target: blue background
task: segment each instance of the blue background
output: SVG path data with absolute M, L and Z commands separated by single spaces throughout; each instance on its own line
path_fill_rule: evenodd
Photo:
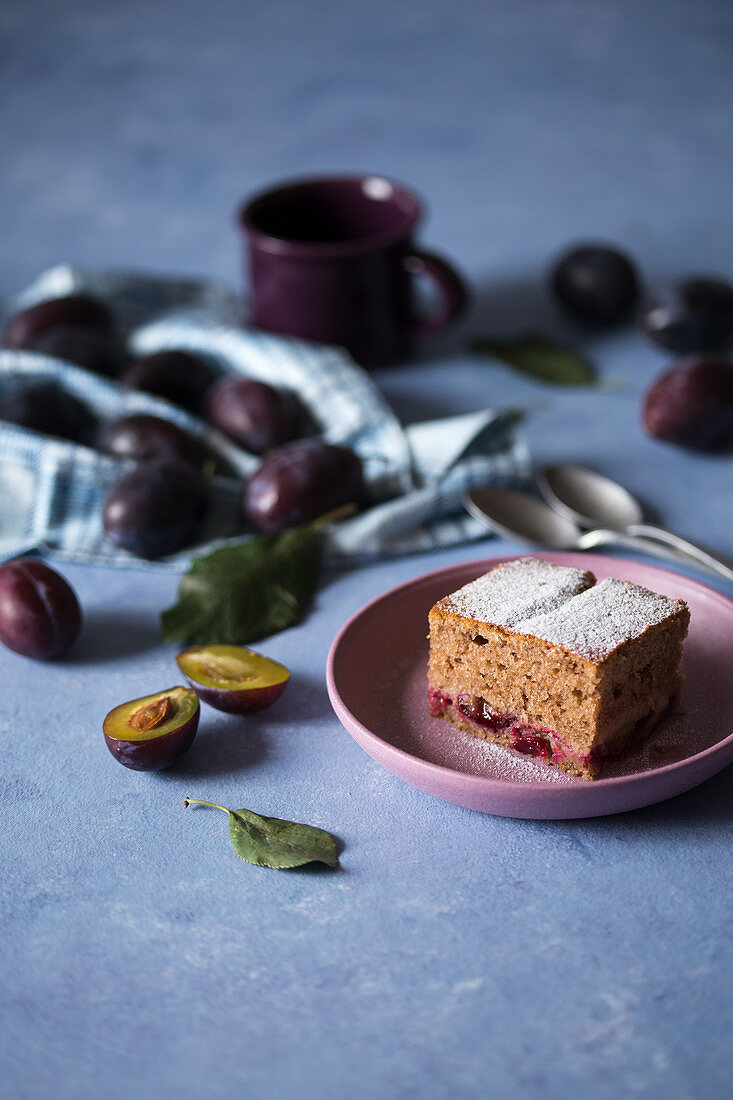
M 1 1093 L 9 1097 L 396 1097 L 721 1097 L 729 1095 L 731 1068 L 730 770 L 672 802 L 605 820 L 541 823 L 494 818 L 445 805 L 395 780 L 349 740 L 330 710 L 324 683 L 325 654 L 337 629 L 366 599 L 427 569 L 519 548 L 498 539 L 482 546 L 383 564 L 330 580 L 308 622 L 262 647 L 294 671 L 282 703 L 246 724 L 209 711 L 191 754 L 167 774 L 143 776 L 117 767 L 103 745 L 100 720 L 118 702 L 178 682 L 172 651 L 158 643 L 157 615 L 175 594 L 174 577 L 65 567 L 87 611 L 85 632 L 69 660 L 46 666 L 0 652 L 3 879 Z M 591 340 L 564 326 L 546 295 L 545 273 L 554 255 L 577 238 L 604 238 L 631 249 L 649 281 L 702 270 L 732 277 L 731 124 L 733 8 L 722 0 L 443 2 L 183 2 L 45 3 L 29 0 L 0 7 L 1 224 L 0 293 L 13 293 L 54 262 L 241 279 L 233 210 L 244 194 L 281 177 L 326 170 L 383 172 L 412 184 L 431 211 L 421 239 L 458 260 L 475 290 L 468 330 L 507 333 L 538 327 L 578 341 L 621 389 L 556 391 L 465 356 L 460 337 L 446 337 L 418 362 L 382 372 L 377 381 L 405 420 L 506 404 L 530 407 L 529 438 L 536 459 L 580 460 L 624 481 L 669 526 L 732 556 L 731 458 L 688 454 L 645 438 L 638 423 L 641 394 L 667 361 L 632 330 Z M 230 850 L 223 814 L 182 807 L 187 795 L 322 825 L 345 841 L 341 871 L 270 872 L 239 862 Z

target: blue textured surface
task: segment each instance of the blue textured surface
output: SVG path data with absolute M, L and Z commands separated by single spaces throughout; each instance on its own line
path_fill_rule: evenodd
M 729 1096 L 731 1066 L 730 769 L 681 799 L 620 817 L 564 823 L 519 822 L 459 810 L 404 786 L 357 749 L 330 712 L 324 684 L 325 653 L 336 630 L 367 598 L 427 569 L 477 556 L 475 549 L 370 567 L 329 584 L 309 622 L 272 640 L 265 649 L 293 669 L 293 682 L 279 705 L 246 724 L 209 711 L 192 753 L 167 775 L 143 776 L 117 767 L 103 745 L 99 724 L 112 704 L 178 681 L 172 653 L 157 642 L 157 611 L 174 596 L 175 579 L 82 567 L 66 569 L 88 613 L 84 635 L 70 660 L 47 667 L 1 651 L 2 700 L 3 979 L 0 1092 L 9 1098 L 66 1097 L 439 1098 L 510 1097 L 585 1098 Z M 306 171 L 372 169 L 406 180 L 426 195 L 432 215 L 422 238 L 459 260 L 479 292 L 474 327 L 558 326 L 541 281 L 551 254 L 578 237 L 606 237 L 632 248 L 649 277 L 703 269 L 733 276 L 730 121 L 733 9 L 725 2 L 471 2 L 55 3 L 25 2 L 0 7 L 3 243 L 0 292 L 13 292 L 54 261 L 187 272 L 237 281 L 239 258 L 230 212 L 240 197 L 270 180 Z M 626 482 L 671 526 L 731 556 L 731 459 L 694 456 L 646 440 L 638 424 L 639 399 L 664 360 L 631 332 L 587 344 L 607 376 L 626 380 L 619 392 L 559 393 L 464 357 L 449 340 L 426 361 L 380 374 L 379 383 L 406 419 L 506 403 L 539 406 L 529 430 L 537 459 L 580 459 Z M 275 872 L 243 865 L 230 850 L 222 814 L 182 806 L 186 794 L 322 825 L 343 839 L 342 871 Z M 516 552 L 516 545 L 496 540 L 485 553 Z

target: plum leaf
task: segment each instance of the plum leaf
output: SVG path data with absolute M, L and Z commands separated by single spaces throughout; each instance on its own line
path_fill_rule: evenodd
M 593 384 L 597 379 L 591 364 L 575 351 L 541 334 L 532 333 L 510 340 L 476 339 L 470 347 L 475 353 L 496 359 L 522 373 L 530 375 L 544 382 L 568 386 Z
M 252 864 L 280 869 L 294 868 L 313 862 L 322 862 L 332 867 L 338 866 L 338 857 L 335 838 L 327 832 L 317 827 L 276 818 L 263 816 L 247 809 L 231 810 L 218 804 L 204 800 L 187 798 L 183 805 L 188 806 L 193 803 L 211 806 L 227 813 L 230 839 L 237 855 L 242 859 Z
M 299 622 L 310 608 L 317 587 L 321 556 L 320 519 L 279 534 L 256 536 L 235 545 L 220 548 L 195 559 L 180 583 L 177 603 L 161 614 L 163 641 L 202 644 L 246 644 L 269 636 Z

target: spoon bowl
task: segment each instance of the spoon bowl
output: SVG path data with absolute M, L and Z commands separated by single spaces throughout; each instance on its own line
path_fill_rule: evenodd
M 525 493 L 485 487 L 471 489 L 464 498 L 464 505 L 470 514 L 497 533 L 531 547 L 558 550 L 585 550 L 607 545 L 623 546 L 634 551 L 642 551 L 683 564 L 690 564 L 689 556 L 675 547 L 644 537 L 642 528 L 635 533 L 603 528 L 583 531 L 576 521 L 555 511 L 544 501 Z
M 521 541 L 530 546 L 541 546 L 559 550 L 576 548 L 582 530 L 574 520 L 558 513 L 543 501 L 524 493 L 488 488 L 477 488 L 470 491 L 465 500 L 466 509 L 476 518 L 504 536 Z
M 586 468 L 570 465 L 550 465 L 538 473 L 538 483 L 540 491 L 549 505 L 560 514 L 587 527 L 599 525 L 616 530 L 622 530 L 643 521 L 643 510 L 637 499 L 621 485 L 604 476 Z
M 733 570 L 728 564 L 698 545 L 663 528 L 644 523 L 642 506 L 636 498 L 622 486 L 598 473 L 582 467 L 562 464 L 549 466 L 538 473 L 538 486 L 549 506 L 565 519 L 574 521 L 584 528 L 602 527 L 630 538 L 642 539 L 668 550 L 661 556 L 669 557 L 669 551 L 674 552 L 679 560 L 693 561 L 698 565 L 733 582 Z

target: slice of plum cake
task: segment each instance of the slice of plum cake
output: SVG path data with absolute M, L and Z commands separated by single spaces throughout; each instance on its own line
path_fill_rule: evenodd
M 677 702 L 682 682 L 679 666 L 690 617 L 686 604 L 625 581 L 609 578 L 597 583 L 591 572 L 524 557 L 503 564 L 438 601 L 430 611 L 428 690 L 430 714 L 450 721 L 463 730 L 588 779 L 596 777 L 605 759 L 617 756 L 650 734 Z

